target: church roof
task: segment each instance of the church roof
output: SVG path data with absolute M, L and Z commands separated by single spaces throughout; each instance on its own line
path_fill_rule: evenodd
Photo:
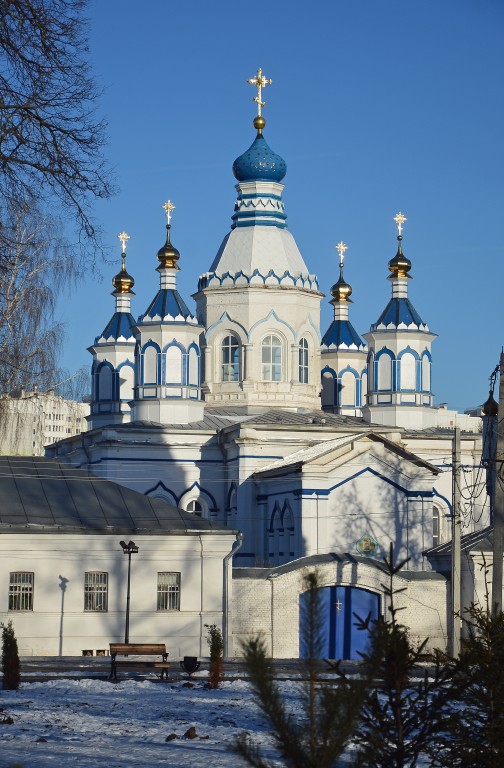
M 321 346 L 340 348 L 357 348 L 362 350 L 366 349 L 366 345 L 362 340 L 355 330 L 352 324 L 349 320 L 338 320 L 334 319 L 322 339 Z
M 112 533 L 127 535 L 134 532 L 157 535 L 212 532 L 231 533 L 231 530 L 184 511 L 159 499 L 148 497 L 143 494 L 62 463 L 42 457 L 4 457 L 0 458 L 0 493 L 2 500 L 0 511 L 0 531 L 60 532 L 79 531 L 87 534 Z
M 196 318 L 192 314 L 176 289 L 160 289 L 144 314 L 139 317 L 139 322 L 152 321 L 184 321 L 196 322 Z
M 423 321 L 411 302 L 408 298 L 391 298 L 389 302 L 376 323 L 370 327 L 374 330 L 381 326 L 391 326 L 395 328 L 403 325 L 408 327 L 414 325 L 423 330 L 427 330 L 427 326 Z
M 343 434 L 334 439 L 322 441 L 314 445 L 291 454 L 283 459 L 274 462 L 261 468 L 255 475 L 256 476 L 264 473 L 310 462 L 333 451 L 359 440 L 368 439 L 385 444 L 390 449 L 401 454 L 402 457 L 412 462 L 416 465 L 430 470 L 435 474 L 439 474 L 440 470 L 433 465 L 426 461 L 394 442 L 380 435 L 370 432 L 363 433 Z
M 493 526 L 488 526 L 479 530 L 461 536 L 461 552 L 468 552 L 479 551 L 486 552 L 493 552 Z M 452 542 L 450 541 L 427 550 L 425 553 L 428 557 L 442 557 L 451 556 L 452 548 Z
M 132 314 L 128 312 L 118 312 L 116 311 L 106 326 L 101 335 L 95 338 L 95 343 L 106 341 L 134 341 L 134 338 L 132 328 L 135 324 L 135 320 Z

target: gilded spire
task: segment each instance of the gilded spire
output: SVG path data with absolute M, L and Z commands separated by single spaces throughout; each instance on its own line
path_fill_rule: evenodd
M 254 126 L 258 131 L 259 136 L 262 132 L 262 131 L 265 126 L 265 120 L 262 115 L 262 107 L 264 107 L 266 103 L 262 99 L 262 89 L 272 84 L 272 79 L 268 79 L 263 75 L 261 67 L 257 71 L 257 75 L 247 80 L 247 82 L 257 88 L 257 95 L 252 99 L 257 103 L 258 113 L 253 122 Z
M 398 212 L 394 218 L 398 230 L 398 234 L 397 238 L 398 242 L 398 250 L 396 256 L 389 261 L 388 267 L 393 277 L 409 277 L 408 273 L 411 268 L 411 262 L 406 258 L 402 252 L 402 234 L 403 226 L 407 219 L 405 215 L 401 212 Z
M 343 277 L 344 256 L 348 246 L 341 241 L 340 241 L 336 247 L 339 254 L 339 263 L 340 273 L 339 280 L 332 286 L 331 291 L 333 298 L 331 304 L 345 302 L 351 303 L 350 296 L 352 293 L 352 289 L 350 285 L 346 283 Z
M 134 284 L 134 279 L 130 276 L 126 270 L 125 262 L 126 258 L 126 249 L 127 243 L 130 237 L 124 230 L 117 236 L 121 243 L 122 251 L 121 255 L 122 261 L 121 271 L 113 278 L 112 283 L 117 293 L 133 293 L 132 288 Z
M 162 207 L 165 211 L 167 219 L 166 231 L 167 229 L 166 241 L 163 247 L 158 250 L 157 257 L 162 267 L 175 269 L 179 269 L 177 262 L 180 257 L 180 253 L 171 243 L 170 236 L 172 212 L 175 208 L 175 205 L 169 200 L 164 203 Z

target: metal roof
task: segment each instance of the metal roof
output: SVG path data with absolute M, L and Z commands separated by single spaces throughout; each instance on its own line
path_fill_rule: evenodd
M 88 533 L 140 532 L 154 534 L 234 533 L 230 529 L 201 518 L 158 499 L 147 496 L 107 480 L 99 478 L 65 464 L 44 457 L 2 456 L 0 460 L 0 531 L 7 529 L 11 532 L 28 529 L 45 533 L 48 529 L 63 533 L 73 529 Z

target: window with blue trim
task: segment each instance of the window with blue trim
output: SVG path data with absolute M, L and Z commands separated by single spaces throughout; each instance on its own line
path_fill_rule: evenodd
M 240 373 L 240 347 L 238 339 L 233 335 L 228 335 L 223 340 L 221 347 L 221 379 L 223 382 L 238 381 Z
M 165 378 L 166 384 L 182 384 L 183 378 L 183 362 L 182 351 L 177 345 L 172 345 L 167 348 L 165 356 Z
M 143 384 L 157 384 L 157 352 L 155 348 L 150 346 L 144 350 L 143 357 Z
M 299 382 L 306 384 L 308 383 L 309 370 L 308 363 L 309 358 L 308 353 L 309 350 L 307 341 L 304 337 L 300 342 L 299 347 Z
M 280 339 L 274 335 L 268 335 L 263 339 L 261 347 L 262 377 L 262 381 L 281 381 L 282 377 L 282 344 Z
M 108 365 L 105 365 L 100 368 L 99 373 L 98 396 L 100 401 L 107 401 L 112 400 L 113 394 L 113 373 L 111 369 Z
M 400 359 L 400 386 L 401 390 L 416 390 L 416 360 L 413 354 L 409 352 L 405 352 Z

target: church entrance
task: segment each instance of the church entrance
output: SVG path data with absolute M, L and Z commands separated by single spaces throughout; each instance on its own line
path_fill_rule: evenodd
M 354 614 L 364 619 L 370 614 L 372 619 L 378 619 L 380 608 L 380 599 L 378 594 L 360 588 L 347 586 L 330 586 L 319 588 L 320 603 L 323 619 L 323 647 L 322 658 L 351 660 L 360 658 L 359 651 L 366 651 L 368 644 L 368 631 L 358 629 L 357 621 Z M 304 641 L 302 628 L 305 624 L 307 616 L 309 593 L 305 592 L 300 595 L 299 602 L 299 624 L 300 658 L 306 658 L 308 654 Z

